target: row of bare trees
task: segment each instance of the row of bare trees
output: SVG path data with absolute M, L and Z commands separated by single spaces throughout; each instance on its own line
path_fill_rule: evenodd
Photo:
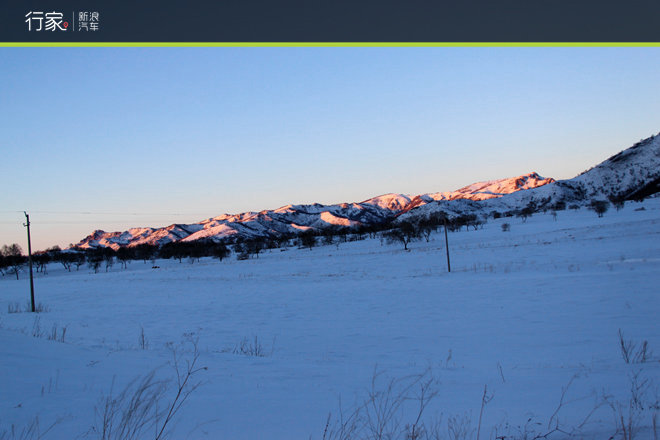
M 47 275 L 47 267 L 49 263 L 59 263 L 68 271 L 77 270 L 86 263 L 96 273 L 103 268 L 108 272 L 117 262 L 124 269 L 131 260 L 153 261 L 157 258 L 187 260 L 192 263 L 203 257 L 213 257 L 221 260 L 230 256 L 233 252 L 238 260 L 257 258 L 262 251 L 290 246 L 311 249 L 320 244 L 329 245 L 372 238 L 379 236 L 389 242 L 400 242 L 406 251 L 411 242 L 424 239 L 428 242 L 432 233 L 444 226 L 451 232 L 483 228 L 486 219 L 475 214 L 450 215 L 444 212 L 436 212 L 427 216 L 410 220 L 352 227 L 333 226 L 319 230 L 310 229 L 298 234 L 284 234 L 274 237 L 232 238 L 219 243 L 212 240 L 200 240 L 192 242 L 177 241 L 161 245 L 142 244 L 130 247 L 85 249 L 74 248 L 63 251 L 57 246 L 33 254 L 33 261 L 37 271 Z M 0 247 L 0 275 L 11 274 L 18 279 L 27 259 L 18 243 Z M 547 208 L 552 209 L 554 216 L 557 211 L 566 209 L 566 203 L 562 201 L 553 204 L 532 202 L 520 209 L 501 213 L 496 211 L 491 213 L 493 218 L 517 216 L 524 222 L 535 213 Z M 600 217 L 608 210 L 610 202 L 602 200 L 593 200 L 588 207 Z M 623 206 L 623 200 L 616 199 L 611 202 L 619 209 Z M 571 205 L 571 209 L 580 207 Z
M 238 260 L 258 258 L 260 253 L 265 250 L 294 246 L 310 250 L 319 245 L 330 245 L 362 240 L 379 236 L 386 238 L 390 241 L 400 241 L 406 250 L 410 242 L 420 239 L 429 241 L 431 233 L 446 223 L 450 231 L 458 231 L 463 227 L 476 229 L 485 223 L 474 214 L 459 216 L 449 220 L 445 213 L 437 213 L 413 222 L 387 223 L 375 225 L 352 227 L 333 226 L 322 230 L 309 229 L 296 235 L 283 235 L 276 237 L 235 238 L 218 243 L 212 240 L 184 241 L 171 242 L 160 246 L 147 244 L 113 249 L 108 247 L 87 249 L 73 248 L 62 250 L 57 246 L 32 254 L 37 273 L 46 274 L 50 263 L 60 264 L 68 271 L 79 270 L 81 266 L 86 265 L 96 273 L 102 270 L 108 271 L 117 264 L 124 268 L 132 261 L 154 262 L 156 258 L 175 259 L 181 262 L 185 259 L 192 263 L 203 257 L 212 257 L 222 260 L 233 253 Z M 10 273 L 18 278 L 27 259 L 18 243 L 0 248 L 0 271 L 3 275 Z

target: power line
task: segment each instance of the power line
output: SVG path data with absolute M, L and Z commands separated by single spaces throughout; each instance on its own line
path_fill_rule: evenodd
M 118 224 L 129 223 L 135 221 L 134 219 L 126 220 L 117 220 L 109 221 L 101 219 L 92 219 L 84 221 L 38 221 L 31 220 L 31 224 L 45 225 L 60 224 L 88 224 L 93 223 L 114 224 Z M 0 221 L 0 224 L 8 225 L 12 225 L 18 222 L 4 221 Z
M 128 212 L 106 211 L 30 211 L 33 215 L 34 213 L 41 214 L 49 214 L 82 215 L 119 215 L 142 216 L 204 216 L 209 214 L 207 213 L 199 213 L 191 212 L 193 213 L 171 212 Z M 17 213 L 23 213 L 23 211 L 0 211 L 0 213 L 12 214 Z
M 119 215 L 142 216 L 201 216 L 206 215 L 201 213 L 165 213 L 143 212 L 135 212 L 89 211 L 47 211 L 31 210 L 30 213 L 51 214 L 65 214 L 69 215 L 73 214 L 78 215 Z M 4 210 L 0 210 L 1 213 L 23 213 L 23 211 Z

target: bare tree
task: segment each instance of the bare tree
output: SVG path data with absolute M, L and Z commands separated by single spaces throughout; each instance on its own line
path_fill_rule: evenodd
M 311 250 L 317 244 L 317 240 L 316 237 L 313 232 L 309 231 L 306 231 L 300 235 L 300 242 L 302 246 Z
M 387 233 L 387 237 L 392 241 L 397 241 L 401 242 L 404 246 L 404 250 L 408 250 L 408 244 L 412 241 L 418 239 L 420 236 L 420 232 L 419 228 L 415 224 L 408 222 L 402 222 L 398 227 L 394 229 Z
M 218 259 L 221 261 L 225 258 L 229 256 L 230 252 L 230 250 L 222 243 L 220 243 L 213 246 L 212 253 L 213 257 Z
M 17 244 L 15 243 L 9 246 L 5 245 L 0 249 L 0 253 L 3 258 L 5 267 L 9 267 L 9 272 L 15 274 L 17 281 L 19 278 L 19 273 L 26 259 L 22 252 L 22 248 Z
M 245 251 L 249 254 L 254 254 L 258 259 L 260 253 L 265 247 L 264 241 L 258 238 L 254 238 L 245 242 Z
M 590 208 L 597 214 L 599 218 L 602 218 L 604 214 L 608 211 L 610 205 L 608 201 L 604 200 L 592 200 L 590 204 Z
M 52 260 L 51 255 L 47 252 L 40 252 L 32 255 L 33 262 L 35 263 L 37 272 L 40 272 L 47 275 L 47 264 Z

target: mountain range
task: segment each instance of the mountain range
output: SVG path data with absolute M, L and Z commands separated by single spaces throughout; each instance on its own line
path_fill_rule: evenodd
M 538 210 L 556 207 L 559 202 L 586 205 L 595 199 L 623 201 L 642 198 L 660 192 L 660 134 L 643 140 L 572 179 L 558 181 L 542 177 L 535 172 L 514 177 L 476 183 L 450 192 L 428 193 L 414 196 L 389 193 L 357 203 L 294 205 L 287 205 L 274 210 L 222 215 L 191 224 L 177 224 L 156 228 L 152 227 L 134 228 L 120 232 L 108 232 L 97 230 L 79 242 L 76 247 L 84 249 L 106 247 L 115 249 L 143 244 L 160 245 L 177 241 L 213 240 L 217 242 L 240 238 L 292 236 L 308 230 L 317 232 L 334 227 L 354 227 L 415 220 L 441 211 L 450 217 L 473 213 L 485 219 L 494 212 L 509 212 L 528 207 Z

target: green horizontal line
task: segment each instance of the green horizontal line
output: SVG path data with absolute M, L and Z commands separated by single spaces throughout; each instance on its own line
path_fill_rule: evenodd
M 302 47 L 443 47 L 660 47 L 660 42 L 182 42 L 41 42 L 0 42 L 0 47 Z

